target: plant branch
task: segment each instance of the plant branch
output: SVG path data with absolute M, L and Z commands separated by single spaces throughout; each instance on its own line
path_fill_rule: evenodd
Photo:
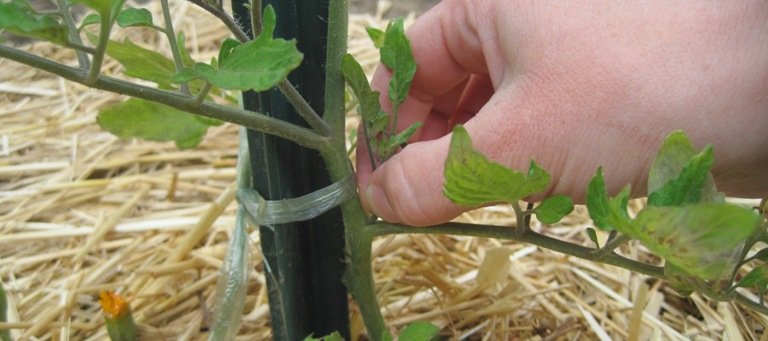
M 518 202 L 510 203 L 515 213 L 516 219 L 516 226 L 515 231 L 518 236 L 521 236 L 527 233 L 530 229 L 529 224 L 529 220 L 525 219 L 531 215 L 529 214 L 525 214 Z
M 205 82 L 205 83 L 202 89 L 196 94 L 195 99 L 195 103 L 198 105 L 202 104 L 209 93 L 213 86 L 211 83 Z
M 165 34 L 169 42 L 175 66 L 176 72 L 180 72 L 184 67 L 179 47 L 176 38 L 169 6 L 168 0 L 161 0 L 161 4 L 164 20 L 164 29 L 162 30 Z M 188 83 L 186 81 L 181 83 L 180 89 L 183 94 L 190 94 Z
M 88 73 L 83 83 L 88 86 L 93 86 L 99 76 L 109 40 L 112 22 L 110 17 L 105 15 L 101 15 L 100 20 L 99 40 L 96 48 L 96 52 L 93 56 Z
M 246 42 L 250 40 L 250 39 L 233 17 L 232 17 L 225 11 L 220 7 L 215 7 L 208 4 L 203 0 L 188 0 L 192 3 L 203 9 L 216 17 L 221 21 L 222 21 L 238 40 L 242 42 Z
M 259 36 L 261 33 L 263 28 L 262 11 L 262 4 L 261 0 L 250 0 L 249 7 L 249 11 L 251 18 L 252 36 L 255 37 Z
M 627 235 L 622 234 L 615 237 L 609 240 L 602 248 L 592 251 L 593 255 L 594 255 L 595 259 L 601 259 L 605 257 L 609 254 L 613 253 L 614 250 L 620 246 L 631 240 L 631 238 Z
M 614 254 L 610 254 L 601 259 L 595 259 L 593 253 L 594 249 L 566 242 L 531 231 L 520 236 L 515 230 L 500 226 L 476 224 L 454 223 L 448 223 L 427 228 L 416 228 L 403 225 L 379 222 L 375 224 L 365 226 L 365 229 L 377 235 L 412 233 L 413 234 L 446 234 L 511 240 L 528 243 L 576 257 L 617 266 L 636 272 L 662 279 L 666 278 L 662 267 L 655 266 L 633 260 Z
M 237 124 L 258 131 L 273 135 L 293 141 L 300 145 L 315 150 L 321 150 L 330 146 L 330 139 L 320 135 L 309 129 L 255 112 L 227 106 L 207 101 L 197 104 L 195 97 L 173 92 L 140 85 L 126 81 L 98 74 L 92 84 L 86 84 L 87 77 L 81 69 L 71 67 L 19 50 L 6 46 L 0 45 L 0 56 L 39 69 L 52 73 L 72 81 L 99 89 L 165 104 L 180 110 Z
M 278 88 L 285 97 L 304 120 L 319 134 L 325 136 L 330 136 L 330 128 L 326 122 L 322 119 L 297 90 L 287 79 L 285 79 L 278 83 Z
M 323 118 L 331 130 L 333 139 L 336 143 L 345 148 L 345 126 L 346 110 L 344 98 L 345 84 L 342 71 L 342 60 L 347 50 L 348 21 L 347 4 L 347 0 L 330 0 L 328 7 L 328 20 L 326 54 L 325 75 L 325 95 L 324 100 L 325 106 L 323 114 Z
M 70 43 L 66 44 L 70 47 L 74 48 L 78 59 L 79 66 L 83 69 L 88 69 L 90 66 L 90 61 L 89 57 L 83 49 L 84 47 L 73 18 L 69 9 L 69 3 L 64 0 L 58 0 L 57 2 L 59 15 L 61 16 L 67 28 Z M 76 46 L 82 47 L 78 49 Z M 92 53 L 96 53 L 94 49 Z
M 764 305 L 754 301 L 739 293 L 738 292 L 734 300 L 738 303 L 760 313 L 768 316 L 768 308 Z

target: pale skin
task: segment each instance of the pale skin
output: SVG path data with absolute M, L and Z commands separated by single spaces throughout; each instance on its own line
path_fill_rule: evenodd
M 630 183 L 636 196 L 645 194 L 648 170 L 663 138 L 674 129 L 684 129 L 698 149 L 713 143 L 716 161 L 713 171 L 719 189 L 729 195 L 745 197 L 768 197 L 768 2 L 761 0 L 727 1 L 510 1 L 443 1 L 419 18 L 407 31 L 418 67 L 408 99 L 400 109 L 399 130 L 417 121 L 425 123 L 409 145 L 373 172 L 365 150 L 357 148 L 358 183 L 364 208 L 387 221 L 422 226 L 445 222 L 468 210 L 450 203 L 442 194 L 443 164 L 448 151 L 451 124 L 464 123 L 476 147 L 494 161 L 524 171 L 532 158 L 552 174 L 552 185 L 546 194 L 568 194 L 578 202 L 584 199 L 585 188 L 598 166 L 603 166 L 610 195 Z M 384 95 L 389 77 L 387 70 L 380 66 L 372 83 Z M 388 109 L 387 99 L 382 96 L 382 104 Z

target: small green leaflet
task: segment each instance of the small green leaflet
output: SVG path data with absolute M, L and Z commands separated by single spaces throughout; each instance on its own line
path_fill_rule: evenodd
M 706 155 L 708 148 L 698 155 L 687 136 L 681 131 L 674 131 L 668 135 L 659 150 L 650 171 L 648 179 L 648 197 L 655 196 L 654 202 L 649 204 L 666 201 L 672 196 L 687 197 L 689 201 L 699 195 L 700 201 L 724 202 L 724 197 L 722 193 L 717 192 L 712 176 L 707 174 L 701 179 L 702 166 L 706 166 L 707 162 L 711 162 Z M 688 169 L 685 174 L 681 174 L 685 169 L 688 164 Z
M 590 216 L 596 227 L 606 231 L 615 230 L 622 232 L 626 231 L 630 222 L 626 207 L 627 207 L 630 189 L 627 185 L 616 197 L 609 198 L 607 192 L 603 175 L 602 168 L 598 168 L 597 172 L 590 182 L 586 192 L 586 204 Z
M 766 264 L 762 264 L 753 269 L 739 281 L 736 285 L 738 287 L 752 287 L 758 289 L 762 295 L 768 288 L 768 268 L 766 268 Z
M 397 126 L 398 108 L 406 99 L 417 67 L 412 54 L 410 43 L 405 33 L 403 19 L 399 18 L 389 24 L 385 33 L 385 39 L 380 50 L 380 60 L 388 69 L 392 71 L 392 76 L 389 83 L 388 95 L 393 107 L 392 118 L 392 130 Z
M 66 27 L 58 21 L 55 17 L 48 15 L 38 15 L 34 10 L 26 1 L 16 0 L 9 2 L 0 2 L 0 28 L 19 35 L 61 44 L 67 43 L 67 34 Z
M 651 193 L 648 198 L 648 205 L 653 206 L 676 206 L 700 202 L 704 184 L 710 176 L 709 171 L 714 161 L 713 150 L 711 146 L 707 146 L 703 151 L 692 158 L 687 162 L 678 176 L 673 178 L 668 181 L 659 189 Z
M 339 332 L 334 332 L 330 334 L 319 338 L 316 338 L 312 336 L 311 335 L 306 337 L 303 341 L 345 341 Z
M 586 231 L 589 238 L 595 245 L 595 248 L 600 248 L 600 246 L 597 234 L 595 229 L 593 228 L 587 228 Z
M 739 261 L 739 256 L 745 240 L 752 235 L 762 218 L 749 209 L 727 203 L 699 203 L 680 207 L 647 207 L 638 214 L 637 218 L 628 225 L 629 230 L 621 232 L 641 241 L 646 247 L 689 275 L 706 280 L 718 279 L 730 273 Z
M 157 83 L 160 88 L 165 89 L 172 89 L 171 77 L 175 74 L 176 70 L 174 62 L 170 59 L 159 53 L 139 46 L 126 39 L 124 42 L 110 41 L 107 47 L 107 55 L 115 59 L 125 67 L 124 73 L 128 76 L 150 81 Z
M 554 196 L 548 197 L 532 210 L 539 221 L 545 224 L 553 224 L 559 221 L 573 210 L 574 206 L 570 197 L 563 195 L 558 195 Z
M 136 99 L 129 100 L 104 109 L 99 112 L 98 121 L 100 126 L 117 136 L 125 139 L 135 137 L 155 141 L 174 141 L 179 149 L 186 149 L 196 147 L 201 141 L 209 126 L 206 122 L 197 118 L 193 115 L 162 104 Z
M 125 1 L 126 0 L 69 0 L 73 3 L 79 3 L 84 5 L 95 10 L 102 16 L 107 15 L 111 22 L 113 22 L 117 16 Z
M 445 168 L 444 172 L 445 180 L 443 191 L 445 196 L 456 204 L 468 207 L 475 207 L 490 203 L 503 202 L 512 203 L 532 194 L 538 193 L 546 189 L 550 180 L 549 174 L 532 161 L 527 174 L 512 170 L 502 165 L 489 160 L 473 148 L 470 137 L 463 126 L 457 125 L 453 130 L 449 153 L 445 163 Z
M 366 31 L 369 37 L 377 49 L 381 49 L 383 47 L 385 39 L 385 33 L 381 30 L 376 28 L 370 27 L 366 27 Z
M 404 328 L 400 333 L 398 340 L 401 341 L 428 341 L 433 339 L 441 329 L 436 326 L 427 322 L 413 322 Z
M 100 20 L 100 15 L 97 13 L 90 13 L 84 18 L 83 19 L 78 29 L 80 32 L 85 27 L 89 25 L 98 24 L 100 23 L 101 19 Z
M 416 64 L 412 54 L 410 43 L 404 32 L 404 23 L 402 18 L 399 18 L 389 24 L 386 31 L 384 41 L 380 51 L 381 57 L 381 62 L 391 70 L 393 74 L 389 84 L 389 97 L 392 104 L 393 108 L 398 106 L 404 101 L 408 94 L 413 77 L 416 71 Z
M 150 11 L 146 9 L 142 8 L 127 8 L 120 11 L 117 17 L 117 21 L 118 25 L 122 27 L 126 27 L 141 26 L 155 28 L 153 21 L 152 15 Z
M 224 60 L 219 60 L 218 69 L 210 65 L 202 63 L 197 63 L 194 68 L 186 68 L 172 78 L 176 82 L 181 82 L 199 78 L 223 89 L 234 90 L 247 90 L 262 91 L 270 89 L 287 77 L 288 73 L 300 65 L 303 56 L 296 48 L 295 40 L 288 41 L 281 39 L 273 39 L 272 35 L 275 27 L 275 13 L 271 5 L 265 8 L 263 14 L 263 32 L 255 39 L 232 48 Z

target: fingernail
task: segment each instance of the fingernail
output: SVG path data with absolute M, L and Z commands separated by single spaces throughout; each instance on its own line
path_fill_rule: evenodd
M 395 216 L 394 211 L 391 206 L 386 195 L 381 187 L 374 185 L 369 185 L 366 189 L 365 193 L 368 203 L 368 204 L 375 215 L 380 217 L 385 220 L 391 221 Z

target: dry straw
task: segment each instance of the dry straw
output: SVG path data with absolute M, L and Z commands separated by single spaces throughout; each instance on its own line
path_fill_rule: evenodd
M 0 328 L 11 328 L 13 338 L 101 340 L 107 336 L 98 302 L 99 291 L 114 290 L 129 299 L 144 339 L 204 339 L 211 314 L 213 291 L 234 220 L 234 167 L 238 140 L 236 127 L 228 124 L 210 130 L 201 146 L 191 151 L 177 151 L 173 144 L 120 140 L 98 128 L 94 120 L 100 107 L 123 100 L 121 96 L 92 90 L 0 58 L 0 190 L 0 281 L 8 293 L 8 319 Z M 389 325 L 396 329 L 416 320 L 427 320 L 440 326 L 445 334 L 458 339 L 530 339 L 553 340 L 588 339 L 700 339 L 759 340 L 768 319 L 729 303 L 714 304 L 698 296 L 680 298 L 663 283 L 616 268 L 587 262 L 527 245 L 487 239 L 446 236 L 399 236 L 381 237 L 374 243 L 374 267 L 379 299 Z M 174 25 L 184 31 L 193 55 L 199 60 L 208 60 L 226 34 L 224 27 L 185 1 L 173 1 Z M 264 274 L 257 233 L 251 233 L 251 258 L 255 268 L 250 279 L 240 338 L 244 340 L 269 339 L 270 333 Z M 350 50 L 370 73 L 379 59 L 364 31 L 365 26 L 384 27 L 387 4 L 382 1 L 376 14 L 353 14 L 350 20 Z M 551 235 L 586 245 L 590 243 L 583 230 L 590 222 L 581 208 L 557 226 L 533 226 Z M 495 207 L 464 214 L 460 219 L 469 222 L 514 225 L 512 211 Z M 162 35 L 149 30 L 133 29 L 126 32 L 134 41 L 170 55 Z M 59 61 L 75 63 L 72 51 L 35 43 L 23 48 Z M 621 248 L 620 253 L 658 263 L 635 243 Z M 362 323 L 353 305 L 352 327 L 355 338 L 362 333 Z M 121 67 L 111 59 L 104 65 L 108 73 L 119 75 Z M 146 4 L 157 15 L 159 1 Z M 357 125 L 353 117 L 347 125 L 351 129 Z

